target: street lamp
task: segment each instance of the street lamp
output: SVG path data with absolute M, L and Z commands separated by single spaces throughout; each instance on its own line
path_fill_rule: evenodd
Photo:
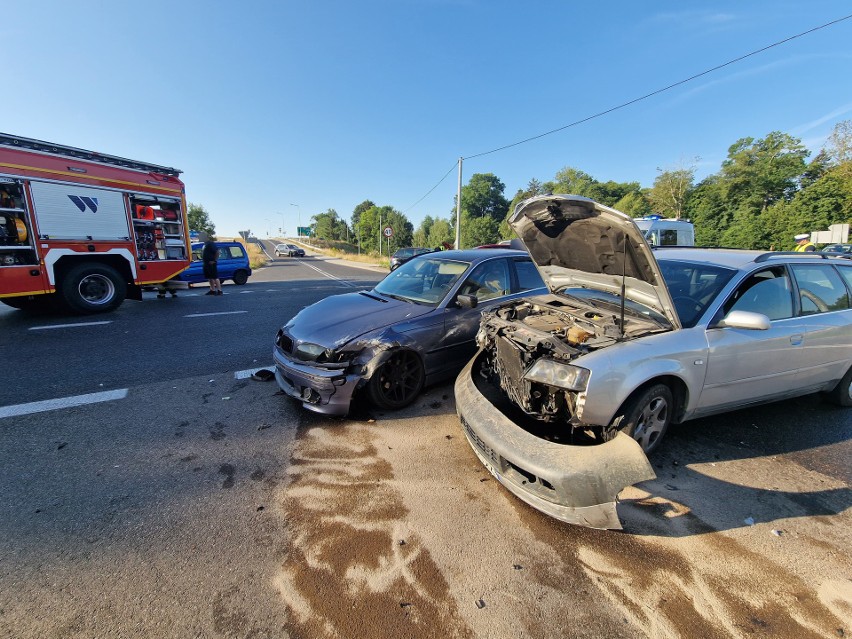
M 295 206 L 297 208 L 298 212 L 298 218 L 297 235 L 300 239 L 301 237 L 301 214 L 300 205 L 298 204 L 290 203 L 291 206 Z

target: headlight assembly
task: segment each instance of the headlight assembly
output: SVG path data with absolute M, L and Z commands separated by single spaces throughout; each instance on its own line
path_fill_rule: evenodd
M 298 359 L 305 361 L 317 361 L 326 351 L 326 347 L 311 343 L 301 343 L 296 348 L 294 353 Z
M 568 364 L 560 363 L 547 359 L 538 359 L 524 375 L 523 379 L 573 391 L 585 391 L 587 386 L 590 375 L 590 370 Z

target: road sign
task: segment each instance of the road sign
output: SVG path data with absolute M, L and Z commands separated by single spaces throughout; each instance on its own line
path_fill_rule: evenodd
M 392 237 L 393 233 L 393 231 L 392 227 L 388 226 L 383 229 L 383 235 L 388 238 Z

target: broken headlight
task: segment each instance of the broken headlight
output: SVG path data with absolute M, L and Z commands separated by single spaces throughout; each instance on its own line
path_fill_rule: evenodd
M 538 359 L 523 376 L 526 380 L 540 383 L 572 391 L 585 391 L 590 375 L 590 370 L 567 364 L 559 363 L 549 359 Z
M 317 361 L 322 359 L 322 357 L 326 352 L 326 348 L 322 346 L 310 343 L 301 343 L 296 348 L 294 353 L 299 360 L 306 361 Z

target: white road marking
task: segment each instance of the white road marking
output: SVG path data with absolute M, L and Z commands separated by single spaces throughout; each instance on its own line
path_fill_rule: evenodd
M 122 399 L 127 396 L 128 389 L 122 389 L 54 399 L 9 406 L 0 407 L 0 418 L 10 417 L 42 412 Z
M 113 321 L 110 320 L 106 321 L 84 322 L 78 323 L 74 323 L 55 325 L 34 326 L 29 328 L 28 330 L 44 330 L 65 328 L 86 326 L 103 325 L 109 324 Z
M 261 370 L 274 370 L 275 366 L 273 365 L 266 366 L 250 369 L 234 372 L 234 379 L 246 379 L 251 377 L 255 373 Z
M 249 311 L 243 310 L 237 311 L 220 312 L 200 313 L 190 314 L 183 316 L 189 318 L 222 315 L 239 314 L 246 313 Z
M 341 279 L 331 274 L 326 272 L 321 269 L 306 262 L 300 262 L 300 263 L 314 270 L 322 275 L 335 281 L 347 287 L 352 288 L 356 288 L 356 285 L 349 281 Z

